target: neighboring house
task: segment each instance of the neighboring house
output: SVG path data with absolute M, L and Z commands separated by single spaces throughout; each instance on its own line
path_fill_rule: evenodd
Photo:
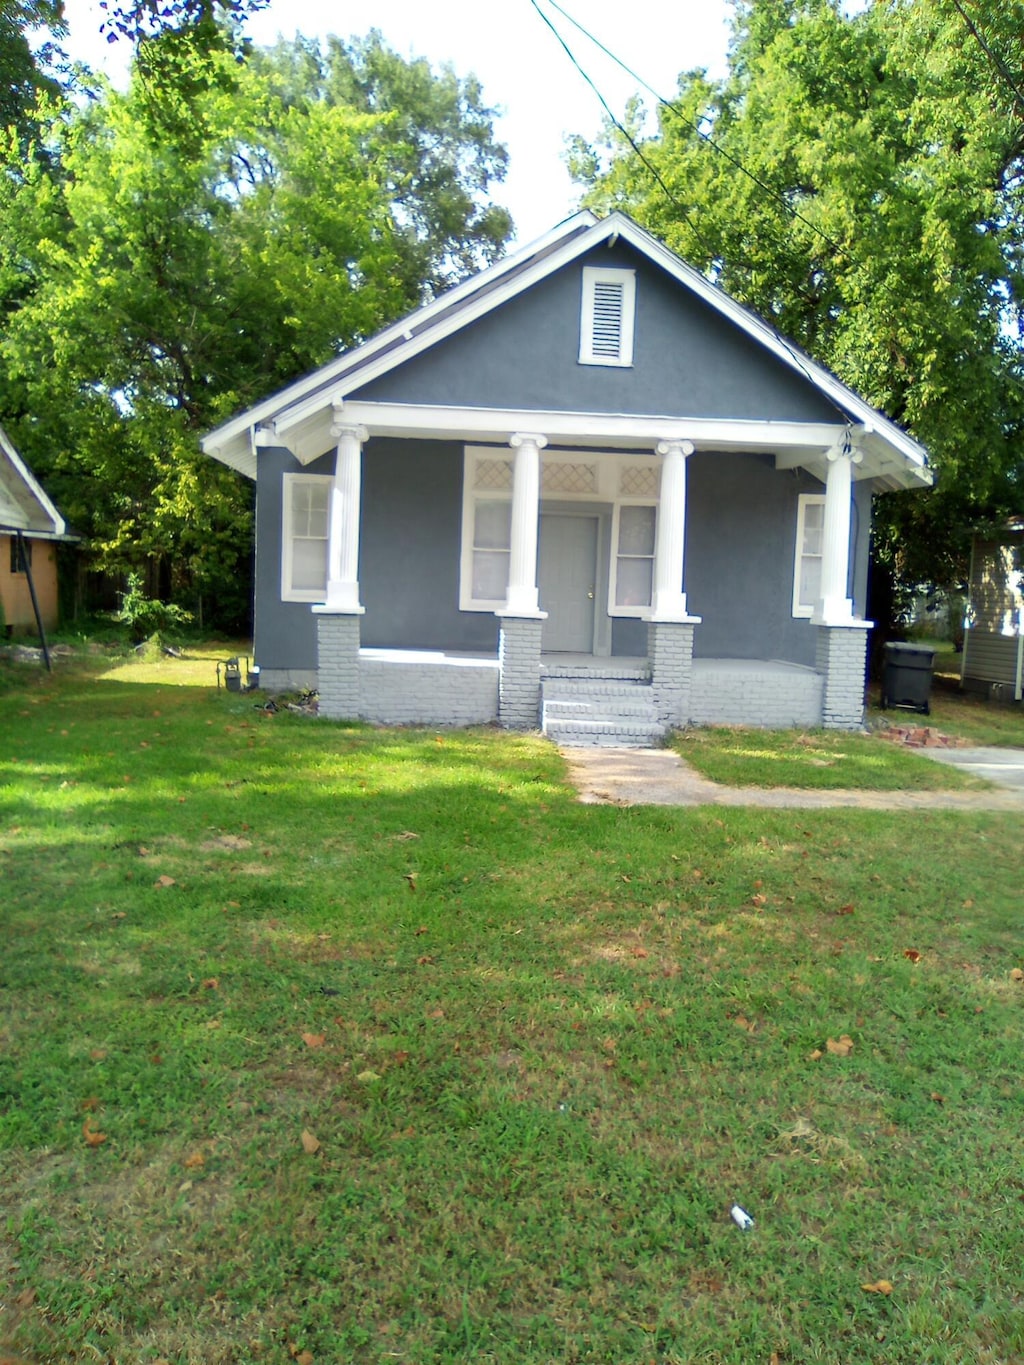
M 5 431 L 0 427 L 0 601 L 3 622 L 10 631 L 36 630 L 40 625 L 48 630 L 57 624 L 58 609 L 56 541 L 66 538 L 65 522 L 14 447 Z M 32 589 L 40 612 L 38 622 L 33 605 Z
M 968 600 L 961 665 L 961 680 L 964 688 L 1018 701 L 1024 696 L 1024 518 L 1015 518 L 1001 527 L 977 535 L 973 538 Z
M 913 439 L 625 216 L 583 213 L 207 435 L 202 449 L 257 482 L 255 652 L 267 687 L 319 686 L 322 714 L 384 722 L 538 724 L 562 741 L 652 743 L 670 726 L 694 722 L 859 726 L 863 716 L 866 623 L 863 619 L 872 492 L 929 485 L 925 451 Z

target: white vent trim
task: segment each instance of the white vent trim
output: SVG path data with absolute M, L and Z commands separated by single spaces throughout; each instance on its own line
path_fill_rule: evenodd
M 585 364 L 624 367 L 632 366 L 633 354 L 636 284 L 636 272 L 629 269 L 607 268 L 584 266 L 582 273 L 582 289 L 579 362 Z

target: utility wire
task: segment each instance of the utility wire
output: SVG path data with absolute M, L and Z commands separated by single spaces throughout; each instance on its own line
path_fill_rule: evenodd
M 547 0 L 548 4 L 653 97 L 659 105 L 671 111 L 684 123 L 693 129 L 697 136 L 762 190 L 782 205 L 790 215 L 801 222 L 839 254 L 852 259 L 848 250 L 795 208 L 786 195 L 766 182 L 717 141 L 696 122 L 689 118 L 676 103 L 667 100 L 642 77 L 559 4 L 557 0 Z M 539 11 L 536 0 L 530 0 Z
M 529 0 L 533 7 L 556 38 L 575 68 L 595 94 L 612 123 L 626 140 L 672 204 L 684 218 L 710 259 L 714 259 L 716 254 L 684 207 L 670 189 L 658 171 L 629 132 L 617 118 L 594 81 L 581 65 L 564 39 L 550 19 L 541 9 L 537 0 Z M 813 383 L 813 379 L 806 365 L 806 359 L 769 319 L 761 319 L 786 350 L 803 374 Z M 547 1 L 594 42 L 634 78 L 660 99 L 652 89 L 574 20 L 553 0 Z M 763 188 L 782 202 L 789 213 L 796 212 L 783 197 L 751 176 Z M 848 418 L 849 414 L 827 394 L 827 399 L 840 415 Z M 831 243 L 842 254 L 849 255 L 841 246 Z M 831 241 L 825 234 L 815 229 L 827 241 Z M 743 169 L 739 162 L 735 161 L 736 165 Z
M 1003 58 L 990 46 L 977 26 L 958 0 L 951 1 L 970 32 L 997 72 L 1001 76 L 1012 92 L 1020 115 L 1024 118 L 1024 91 L 1015 80 L 1012 72 Z
M 708 255 L 713 258 L 715 254 L 710 245 L 699 229 L 691 216 L 669 187 L 655 165 L 650 160 L 624 125 L 617 117 L 591 77 L 583 68 L 568 45 L 551 20 L 540 7 L 537 0 L 529 0 L 534 9 L 555 37 L 577 71 L 590 87 L 604 109 L 610 121 L 625 139 L 669 200 L 682 216 Z

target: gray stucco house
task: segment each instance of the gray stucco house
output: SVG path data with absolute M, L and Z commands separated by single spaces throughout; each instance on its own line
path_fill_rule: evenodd
M 862 722 L 867 622 L 863 618 L 873 491 L 929 485 L 926 452 L 911 437 L 625 216 L 582 213 L 208 435 L 202 449 L 257 482 L 255 652 L 266 687 L 319 686 L 322 714 L 384 722 L 475 723 L 543 729 L 564 742 L 650 743 L 672 725 L 711 722 L 852 727 Z

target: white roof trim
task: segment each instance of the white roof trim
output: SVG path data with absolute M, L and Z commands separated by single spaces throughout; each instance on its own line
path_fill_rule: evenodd
M 561 239 L 578 233 L 580 228 L 599 222 L 590 210 L 582 210 L 557 225 L 541 237 L 521 247 L 486 269 L 471 276 L 412 313 L 406 315 L 369 339 L 211 431 L 201 442 L 203 452 L 217 456 L 220 449 L 233 439 L 271 419 L 285 408 L 344 374 L 356 359 L 362 360 L 387 346 L 406 333 L 413 319 L 420 326 L 485 285 L 489 280 L 496 280 Z
M 4 429 L 0 426 L 0 455 L 9 464 L 31 498 L 38 505 L 49 525 L 45 527 L 33 525 L 27 519 L 23 525 L 6 527 L 2 529 L 20 530 L 28 534 L 46 536 L 63 537 L 66 533 L 66 523 L 54 504 L 47 495 L 19 454 Z M 0 467 L 0 481 L 4 480 L 3 473 Z
M 873 439 L 872 446 L 887 445 L 903 465 L 901 485 L 931 484 L 924 447 L 743 305 L 735 301 L 625 215 L 615 211 L 602 221 L 585 212 L 572 217 L 542 238 L 467 281 L 306 378 L 210 433 L 202 442 L 203 450 L 251 477 L 255 477 L 256 426 L 269 423 L 270 432 L 259 443 L 275 444 L 270 433 L 279 437 L 281 445 L 292 445 L 288 434 L 323 409 L 329 409 L 369 383 L 410 360 L 610 238 L 622 238 L 814 386 Z M 501 284 L 501 277 L 544 251 L 548 253 Z M 480 296 L 451 312 L 451 305 L 480 291 Z M 491 281 L 496 287 L 483 289 Z

